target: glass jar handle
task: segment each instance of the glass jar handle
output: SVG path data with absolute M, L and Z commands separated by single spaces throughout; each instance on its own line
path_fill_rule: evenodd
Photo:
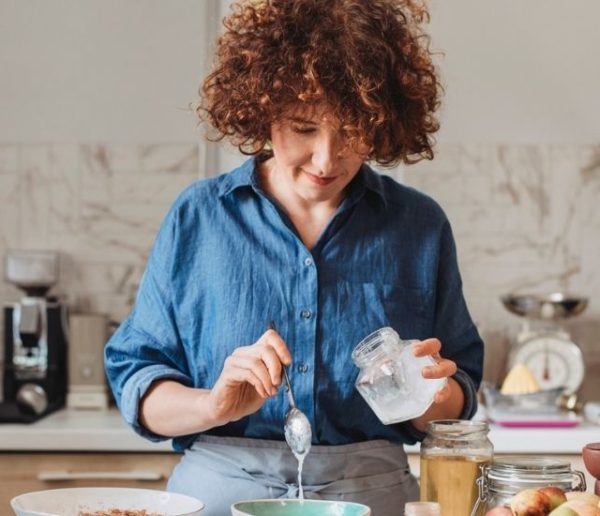
M 478 487 L 478 497 L 475 503 L 471 512 L 470 516 L 476 516 L 481 505 L 487 501 L 488 494 L 487 485 L 485 481 L 485 478 L 487 474 L 488 466 L 486 465 L 480 465 L 480 469 L 481 473 L 479 477 L 476 482 Z
M 575 491 L 586 491 L 587 486 L 586 485 L 586 481 L 584 473 L 578 470 L 573 470 L 573 475 L 580 481 L 577 485 L 572 488 Z

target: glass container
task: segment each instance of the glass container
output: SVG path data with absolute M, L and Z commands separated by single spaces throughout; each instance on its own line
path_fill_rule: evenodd
M 405 504 L 404 515 L 407 516 L 441 516 L 441 506 L 436 502 L 409 502 Z
M 420 501 L 432 501 L 440 503 L 443 516 L 469 516 L 479 496 L 478 480 L 484 467 L 490 463 L 493 455 L 493 446 L 488 437 L 489 428 L 487 422 L 452 419 L 446 420 L 435 420 L 428 423 L 426 436 L 421 445 L 420 452 Z M 472 514 L 485 514 L 481 511 Z
M 437 391 L 446 383 L 446 379 L 427 379 L 422 376 L 422 368 L 436 364 L 431 356 L 415 357 L 411 349 L 412 340 L 405 341 L 401 339 L 396 331 L 388 326 L 374 332 L 361 341 L 352 352 L 352 360 L 360 370 L 355 383 L 356 388 L 383 424 L 390 424 L 412 419 L 421 415 L 429 408 Z
M 485 511 L 498 506 L 509 506 L 512 498 L 517 492 L 526 489 L 535 489 L 547 486 L 555 486 L 560 488 L 564 491 L 585 491 L 586 487 L 585 477 L 582 472 L 571 469 L 570 463 L 559 459 L 520 455 L 508 455 L 500 457 L 495 457 L 491 464 L 485 467 L 479 480 L 480 490 L 479 499 L 476 505 L 477 510 Z

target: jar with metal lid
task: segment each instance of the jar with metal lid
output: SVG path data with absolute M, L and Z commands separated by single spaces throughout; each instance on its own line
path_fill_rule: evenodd
M 470 514 L 479 494 L 477 480 L 481 475 L 482 467 L 490 463 L 493 455 L 493 446 L 488 438 L 489 426 L 485 421 L 475 421 L 451 419 L 447 420 L 435 420 L 428 423 L 426 437 L 421 444 L 420 459 L 420 501 L 432 501 L 440 503 L 443 516 L 465 516 Z
M 520 491 L 526 489 L 535 489 L 547 486 L 556 486 L 565 491 L 585 491 L 586 483 L 584 474 L 576 470 L 572 470 L 569 462 L 557 459 L 522 455 L 509 455 L 495 458 L 491 463 L 483 469 L 481 477 L 478 481 L 479 489 L 479 496 L 473 511 L 481 509 L 486 510 L 499 506 L 509 506 L 513 496 Z

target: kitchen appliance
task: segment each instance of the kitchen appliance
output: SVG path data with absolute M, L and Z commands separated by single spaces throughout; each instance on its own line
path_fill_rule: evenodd
M 66 404 L 68 408 L 83 409 L 104 409 L 109 407 L 109 393 L 105 374 L 103 352 L 108 336 L 108 321 L 106 316 L 102 314 L 71 314 L 69 321 L 69 349 L 68 360 L 69 382 Z
M 538 427 L 553 428 L 566 428 L 578 426 L 582 420 L 582 416 L 562 405 L 563 395 L 562 396 L 563 387 L 558 387 L 529 393 L 515 394 L 503 394 L 491 384 L 484 381 L 481 386 L 485 401 L 486 412 L 488 419 L 498 425 L 506 427 L 517 427 L 534 428 Z
M 510 312 L 524 318 L 524 323 L 517 336 L 509 357 L 509 367 L 519 363 L 525 364 L 533 374 L 542 390 L 557 388 L 563 388 L 565 394 L 573 394 L 578 390 L 583 381 L 585 369 L 584 361 L 580 348 L 561 324 L 564 319 L 573 317 L 583 312 L 589 303 L 587 298 L 556 292 L 549 294 L 508 294 L 501 298 L 506 309 Z
M 9 251 L 5 258 L 5 276 L 7 281 L 14 284 L 25 292 L 25 296 L 18 302 L 4 307 L 4 335 L 3 400 L 0 404 L 0 422 L 32 422 L 59 408 L 64 405 L 67 382 L 66 357 L 67 351 L 67 306 L 47 294 L 58 278 L 58 254 L 50 251 Z

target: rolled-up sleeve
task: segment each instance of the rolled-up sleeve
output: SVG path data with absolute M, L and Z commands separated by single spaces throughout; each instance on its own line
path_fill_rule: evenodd
M 117 404 L 125 420 L 136 432 L 152 441 L 166 440 L 168 437 L 155 434 L 142 426 L 139 421 L 139 403 L 152 383 L 160 379 L 170 378 L 187 385 L 192 383 L 186 358 L 178 331 L 175 314 L 170 292 L 170 273 L 178 236 L 176 209 L 174 208 L 167 216 L 157 236 L 141 281 L 134 308 L 129 316 L 121 325 L 109 340 L 105 348 L 105 366 L 108 380 Z

